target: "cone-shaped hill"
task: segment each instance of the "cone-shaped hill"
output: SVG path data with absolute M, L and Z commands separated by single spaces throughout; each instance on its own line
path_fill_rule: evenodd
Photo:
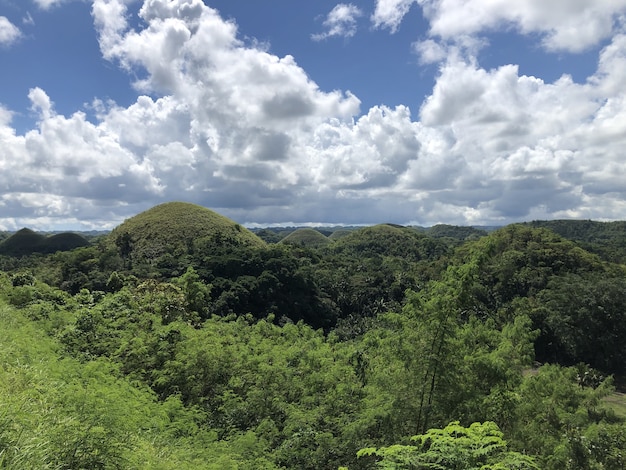
M 329 248 L 333 252 L 346 254 L 352 256 L 372 257 L 377 256 L 386 256 L 401 257 L 413 261 L 437 258 L 447 252 L 447 247 L 442 241 L 431 238 L 411 228 L 390 224 L 382 224 L 355 230 L 335 241 Z
M 0 254 L 11 256 L 22 256 L 29 255 L 33 253 L 53 253 L 59 251 L 67 251 L 88 245 L 89 243 L 85 238 L 80 235 L 73 233 L 62 233 L 50 236 L 46 236 L 27 228 L 23 228 L 15 233 L 11 236 L 0 243 Z
M 292 232 L 282 239 L 279 243 L 312 248 L 317 248 L 325 246 L 332 242 L 327 237 L 318 231 L 311 228 L 300 228 Z
M 27 228 L 23 228 L 15 233 L 0 244 L 0 253 L 12 256 L 20 256 L 30 254 L 36 251 L 45 239 L 44 235 L 37 233 L 32 230 Z
M 48 253 L 53 253 L 59 251 L 68 251 L 80 247 L 89 245 L 89 241 L 81 235 L 69 232 L 64 232 L 47 237 L 44 242 L 43 247 L 43 252 Z
M 191 252 L 201 242 L 204 249 L 212 247 L 219 249 L 230 247 L 265 247 L 265 242 L 247 229 L 227 218 L 213 211 L 198 205 L 182 202 L 170 202 L 156 206 L 125 221 L 111 232 L 108 239 L 116 245 L 124 257 L 131 256 L 134 261 L 151 261 L 169 253 L 177 257 Z
M 354 230 L 342 229 L 338 229 L 334 231 L 328 236 L 329 240 L 334 241 L 344 237 L 352 233 L 353 231 Z

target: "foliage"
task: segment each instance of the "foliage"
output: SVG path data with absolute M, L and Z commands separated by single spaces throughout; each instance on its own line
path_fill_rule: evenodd
M 485 416 L 504 421 L 510 421 L 510 409 L 515 406 L 514 391 L 521 381 L 523 368 L 530 366 L 533 356 L 532 346 L 535 336 L 529 318 L 521 316 L 500 330 L 494 321 L 485 321 L 475 314 L 471 291 L 476 269 L 465 265 L 463 269 L 449 268 L 443 280 L 434 282 L 423 292 L 409 294 L 408 301 L 401 314 L 388 313 L 381 317 L 379 325 L 365 334 L 363 344 L 368 363 L 367 372 L 368 408 L 376 411 L 363 421 L 363 425 L 382 433 L 388 440 L 395 441 L 411 433 L 424 432 L 432 423 L 443 425 L 452 415 L 469 419 L 479 419 Z
M 430 429 L 424 434 L 411 437 L 415 445 L 394 445 L 377 449 L 371 448 L 359 450 L 359 457 L 374 455 L 380 458 L 376 466 L 385 469 L 409 469 L 484 470 L 495 469 L 524 470 L 540 469 L 531 458 L 517 452 L 507 450 L 507 443 L 503 438 L 503 434 L 494 422 L 473 423 L 467 428 L 462 426 L 457 422 L 452 422 L 442 429 Z
M 616 411 L 612 372 L 620 385 L 624 371 L 624 269 L 549 231 L 516 224 L 485 235 L 448 226 L 434 229 L 437 239 L 415 229 L 389 225 L 355 229 L 320 248 L 245 240 L 250 234 L 227 219 L 193 205 L 172 204 L 147 212 L 121 225 L 129 229 L 70 251 L 0 258 L 0 452 L 0 468 L 333 469 L 343 466 L 356 470 L 380 466 L 392 468 L 463 468 L 622 469 L 626 432 L 624 416 Z
M 227 441 L 217 442 L 215 434 L 201 427 L 203 416 L 201 412 L 182 405 L 175 395 L 159 403 L 150 391 L 118 378 L 115 366 L 104 360 L 92 361 L 82 364 L 70 359 L 58 359 L 59 347 L 13 309 L 3 306 L 0 310 L 0 427 L 0 468 L 18 469 L 81 469 L 131 469 L 148 468 L 177 469 L 274 468 L 273 464 L 263 457 L 264 445 L 252 436 L 234 436 Z
M 335 310 L 318 287 L 313 273 L 306 267 L 310 260 L 305 256 L 298 258 L 287 245 L 273 245 L 265 248 L 248 248 L 213 250 L 198 247 L 194 259 L 197 273 L 205 283 L 211 285 L 211 302 L 208 306 L 209 313 L 223 316 L 250 313 L 257 318 L 263 318 L 272 313 L 277 321 L 304 321 L 316 328 L 330 328 L 334 323 L 336 314 Z
M 546 325 L 546 336 L 550 339 L 551 345 L 543 344 L 539 345 L 545 349 L 541 355 L 564 365 L 571 365 L 584 362 L 604 372 L 626 374 L 626 312 L 623 307 L 626 303 L 626 280 L 622 274 L 594 273 L 570 274 L 554 278 L 537 297 L 537 306 L 534 314 Z
M 358 408 L 360 388 L 352 367 L 336 353 L 320 332 L 315 332 L 302 324 L 279 327 L 265 320 L 250 325 L 243 317 L 235 321 L 213 319 L 206 322 L 200 330 L 186 332 L 187 339 L 178 343 L 174 357 L 164 365 L 155 381 L 154 389 L 162 396 L 179 395 L 185 404 L 201 407 L 208 414 L 212 428 L 218 430 L 218 435 L 225 438 L 235 433 L 251 431 L 274 446 L 276 462 L 289 468 L 334 468 L 357 449 L 344 436 L 347 427 Z
M 592 435 L 596 439 L 603 439 L 595 433 L 600 429 L 611 432 L 615 440 L 623 439 L 626 435 L 626 426 L 618 420 L 603 400 L 612 390 L 612 383 L 610 379 L 600 381 L 592 386 L 587 385 L 582 378 L 586 368 L 575 367 L 565 368 L 554 365 L 545 365 L 524 379 L 519 390 L 520 400 L 517 409 L 517 424 L 511 428 L 511 441 L 528 452 L 537 456 L 542 468 L 548 470 L 598 468 L 622 468 L 618 466 L 603 467 L 598 465 L 605 459 L 596 452 L 591 452 L 595 445 L 594 440 L 586 441 Z
M 623 264 L 626 262 L 626 221 L 603 222 L 587 220 L 552 220 L 550 221 L 534 221 L 527 224 L 533 227 L 539 227 L 548 229 L 567 239 L 572 240 L 588 251 L 597 254 L 605 260 Z

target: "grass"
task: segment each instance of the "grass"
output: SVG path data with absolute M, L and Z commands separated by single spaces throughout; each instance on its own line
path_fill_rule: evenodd
M 619 417 L 626 420 L 626 393 L 615 391 L 603 400 L 615 413 Z
M 210 244 L 221 247 L 226 246 L 236 246 L 259 247 L 265 246 L 265 242 L 247 229 L 220 214 L 198 205 L 182 202 L 171 202 L 156 206 L 127 220 L 113 230 L 108 237 L 110 243 L 120 243 L 120 239 L 126 239 L 134 256 L 149 259 L 158 257 L 166 253 L 170 253 L 176 256 L 189 252 L 198 240 L 203 240 Z

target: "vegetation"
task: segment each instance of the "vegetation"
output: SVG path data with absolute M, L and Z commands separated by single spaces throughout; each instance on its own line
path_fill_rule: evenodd
M 327 245 L 332 242 L 328 238 L 317 230 L 310 228 L 301 228 L 292 232 L 288 235 L 280 240 L 280 243 L 284 243 L 299 246 L 311 248 L 319 248 Z
M 554 220 L 552 221 L 534 221 L 527 224 L 533 227 L 546 228 L 563 237 L 576 242 L 586 249 L 601 256 L 605 260 L 624 264 L 626 261 L 626 221 L 602 222 L 587 220 Z
M 208 209 L 192 204 L 180 202 L 172 202 L 156 206 L 129 219 L 113 230 L 108 240 L 115 244 L 123 258 L 130 264 L 145 264 L 156 265 L 164 259 L 183 257 L 206 245 L 217 248 L 238 247 L 262 247 L 264 242 L 244 227 Z
M 443 224 L 438 224 L 425 230 L 425 233 L 431 237 L 436 238 L 445 239 L 449 244 L 458 245 L 466 241 L 476 240 L 488 234 L 487 231 L 471 227 L 462 227 Z
M 623 469 L 626 465 L 626 416 L 622 385 L 626 372 L 626 272 L 601 249 L 601 230 L 585 241 L 568 240 L 545 227 L 511 225 L 489 233 L 444 226 L 430 232 L 390 225 L 354 229 L 332 239 L 316 232 L 326 243 L 267 243 L 230 220 L 197 206 L 174 203 L 159 206 L 124 222 L 109 235 L 93 239 L 89 245 L 66 251 L 0 257 L 0 468 L 17 469 L 410 469 Z M 23 238 L 42 239 L 26 231 Z

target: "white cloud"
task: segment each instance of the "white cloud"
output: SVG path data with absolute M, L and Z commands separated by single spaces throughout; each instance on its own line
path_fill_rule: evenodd
M 451 132 L 451 144 L 445 153 L 462 157 L 462 173 L 449 188 L 456 190 L 450 204 L 479 209 L 481 217 L 490 219 L 527 218 L 532 214 L 548 217 L 599 217 L 612 212 L 606 205 L 615 207 L 617 201 L 624 197 L 623 180 L 626 170 L 619 150 L 626 140 L 624 91 L 612 86 L 623 76 L 624 44 L 620 35 L 602 53 L 598 73 L 586 84 L 575 84 L 567 75 L 552 84 L 532 77 L 520 76 L 516 66 L 505 66 L 489 71 L 479 68 L 476 64 L 463 61 L 450 61 L 443 68 L 433 93 L 421 108 L 421 124 Z
M 392 32 L 396 32 L 400 25 L 404 17 L 409 11 L 411 7 L 414 3 L 418 3 L 418 0 L 376 0 L 376 7 L 371 19 L 375 27 L 384 27 L 389 28 Z
M 25 25 L 33 26 L 35 23 L 30 12 L 26 12 L 26 14 L 22 19 L 22 23 Z
M 448 55 L 447 49 L 440 43 L 431 39 L 415 42 L 412 46 L 414 51 L 420 59 L 420 63 L 427 64 L 437 63 L 443 61 Z
M 13 113 L 8 109 L 7 109 L 1 105 L 0 106 L 0 129 L 8 129 L 12 119 Z
M 460 36 L 477 35 L 489 31 L 507 30 L 513 28 L 523 34 L 540 34 L 543 39 L 543 45 L 549 50 L 557 51 L 580 52 L 598 44 L 603 40 L 610 38 L 615 31 L 624 27 L 624 15 L 626 11 L 626 0 L 552 0 L 548 2 L 541 0 L 521 0 L 513 2 L 505 0 L 377 0 L 372 22 L 378 27 L 388 27 L 394 33 L 413 4 L 418 3 L 422 8 L 424 16 L 430 23 L 430 35 L 448 41 L 454 41 Z
M 450 39 L 459 34 L 475 34 L 487 30 L 503 29 L 512 26 L 524 34 L 539 33 L 544 35 L 544 44 L 548 49 L 579 52 L 611 36 L 614 24 L 618 17 L 626 11 L 626 0 L 555 0 L 548 2 L 537 0 L 510 2 L 503 0 L 495 0 L 488 2 L 477 0 L 423 0 L 422 5 L 431 25 L 431 33 L 446 39 Z
M 327 29 L 322 33 L 314 34 L 311 36 L 313 40 L 320 41 L 332 37 L 351 37 L 356 34 L 357 26 L 357 18 L 363 15 L 363 11 L 353 4 L 344 4 L 343 3 L 335 6 L 327 16 L 322 25 Z
M 55 208 L 58 204 L 51 205 L 49 200 L 91 200 L 92 204 L 98 200 L 143 200 L 149 195 L 158 195 L 163 189 L 155 175 L 149 159 L 139 157 L 119 145 L 118 136 L 107 132 L 106 126 L 97 126 L 88 122 L 83 113 L 78 112 L 68 118 L 55 114 L 51 101 L 42 89 L 33 89 L 29 95 L 35 109 L 39 111 L 39 127 L 21 136 L 6 131 L 6 123 L 0 129 L 0 138 L 3 148 L 3 156 L 0 162 L 0 185 L 5 189 L 1 200 L 6 204 L 8 200 L 23 207 L 34 207 L 32 200 L 42 201 L 39 210 L 50 209 L 45 215 L 53 216 L 61 214 Z
M 5 16 L 0 16 L 0 46 L 7 46 L 12 44 L 19 39 L 22 35 L 20 29 L 13 24 Z
M 77 1 L 75 0 L 34 0 L 34 3 L 40 8 L 46 10 L 61 4 L 64 3 L 71 1 Z
M 45 91 L 37 87 L 30 90 L 28 97 L 31 102 L 31 109 L 36 112 L 40 113 L 42 119 L 49 119 L 51 115 L 53 106 L 51 101 L 49 97 Z

